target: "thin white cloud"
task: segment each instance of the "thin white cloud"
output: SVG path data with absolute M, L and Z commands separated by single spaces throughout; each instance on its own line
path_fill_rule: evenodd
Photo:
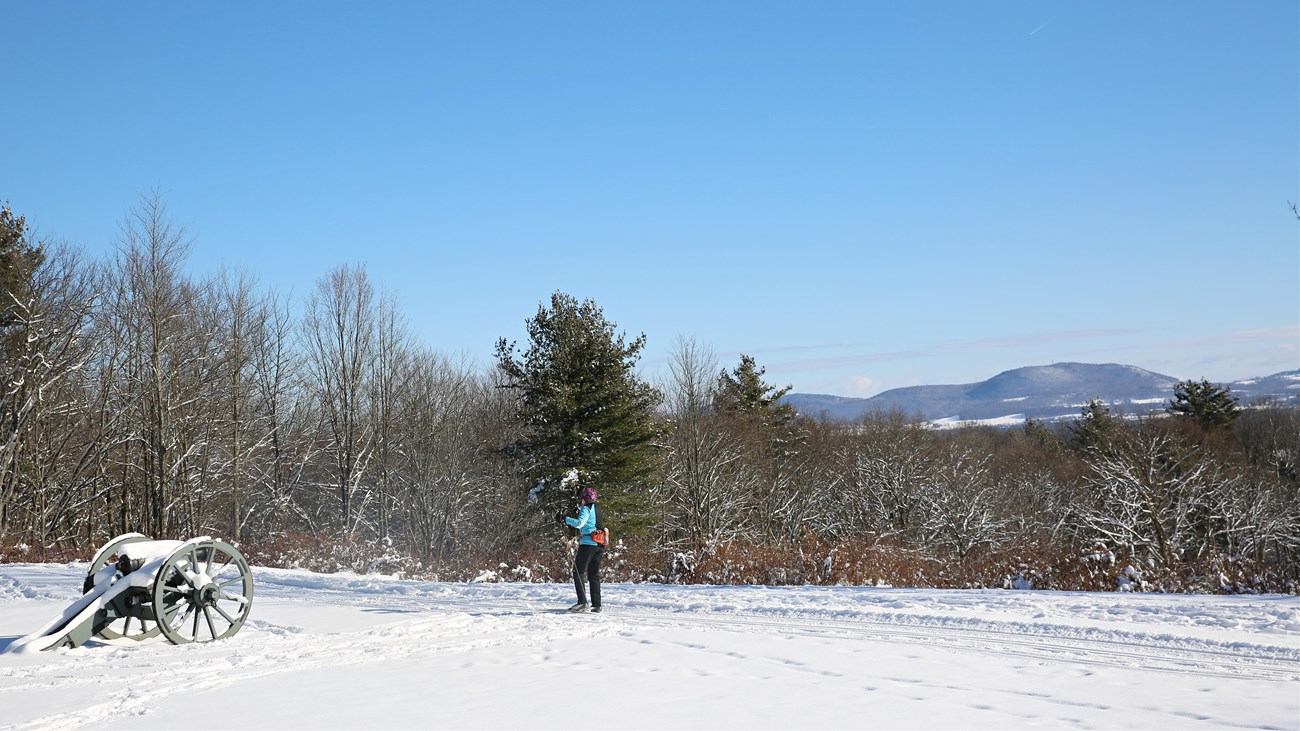
M 1300 324 L 1276 328 L 1254 329 L 1179 340 L 1167 340 L 1144 343 L 1139 346 L 1129 345 L 1101 348 L 1088 351 L 1094 353 L 1138 350 L 1143 348 L 1153 350 L 1169 350 L 1249 343 L 1277 343 L 1285 346 L 1300 343 Z
M 847 348 L 862 347 L 858 344 L 844 343 L 834 344 L 791 345 L 755 348 L 746 348 L 728 351 L 713 350 L 708 354 L 724 362 L 728 362 L 739 359 L 742 355 L 755 356 L 764 356 L 808 352 L 843 350 Z M 768 367 L 774 365 L 765 358 L 762 358 L 762 365 Z M 656 364 L 667 362 L 668 356 L 656 359 Z M 801 363 L 803 360 L 798 360 L 794 363 Z
M 799 359 L 770 364 L 774 367 L 779 366 L 784 370 L 800 371 L 851 366 L 855 365 L 934 356 L 932 351 L 979 350 L 1032 346 L 1068 340 L 1129 335 L 1140 331 L 1129 329 L 1089 329 L 1083 330 L 1063 331 L 931 344 L 922 349 Z M 861 347 L 854 344 L 828 344 L 824 345 L 796 345 L 747 350 L 742 352 L 751 355 L 788 353 Z M 731 355 L 724 352 L 717 355 Z
M 1212 345 L 1289 340 L 1292 344 L 1300 340 L 1300 324 L 1276 328 L 1247 330 L 1179 341 L 1169 341 L 1153 346 L 1174 348 L 1187 347 L 1200 347 Z
M 772 365 L 773 370 L 779 367 L 782 372 L 797 372 L 859 365 L 904 359 L 928 357 L 928 353 L 924 351 L 912 350 L 886 353 L 874 353 L 824 358 L 817 358 L 788 361 Z
M 1054 342 L 1082 339 L 1130 335 L 1140 331 L 1132 329 L 1086 329 L 1084 330 L 1061 331 L 1042 333 L 946 343 L 934 347 L 945 350 L 978 350 L 994 348 L 1005 348 L 1031 346 Z
M 824 350 L 839 350 L 847 348 L 860 347 L 858 344 L 844 343 L 838 343 L 836 344 L 804 345 L 798 345 L 778 346 L 765 348 L 744 349 L 733 354 L 738 355 L 742 352 L 748 355 L 759 355 L 779 353 L 815 351 Z

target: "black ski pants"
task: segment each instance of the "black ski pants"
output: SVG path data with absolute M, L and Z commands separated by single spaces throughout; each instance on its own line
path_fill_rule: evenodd
M 591 607 L 601 607 L 601 594 L 599 569 L 604 550 L 604 546 L 579 545 L 575 560 L 573 574 L 577 598 L 580 603 L 585 603 L 587 599 L 584 587 L 584 578 L 589 580 L 591 593 Z

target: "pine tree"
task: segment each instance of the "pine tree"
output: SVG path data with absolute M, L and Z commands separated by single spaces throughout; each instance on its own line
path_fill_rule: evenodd
M 1230 390 L 1227 386 L 1219 387 L 1203 379 L 1199 381 L 1187 380 L 1174 385 L 1174 397 L 1170 402 L 1167 410 L 1173 414 L 1191 418 L 1207 428 L 1223 428 L 1231 424 L 1240 414 L 1238 399 L 1230 394 Z
M 1122 430 L 1122 425 L 1118 417 L 1114 416 L 1104 401 L 1098 398 L 1092 398 L 1083 408 L 1079 419 L 1069 426 L 1069 430 L 1073 436 L 1073 445 L 1080 450 L 1086 452 L 1108 452 L 1113 449 Z
M 741 441 L 744 465 L 751 475 L 748 482 L 751 524 L 759 526 L 765 539 L 780 540 L 793 538 L 800 525 L 789 506 L 799 503 L 798 446 L 804 436 L 796 422 L 797 413 L 793 407 L 779 401 L 792 387 L 774 387 L 764 380 L 765 368 L 759 367 L 751 356 L 742 354 L 740 364 L 730 371 L 725 369 L 720 372 L 715 390 L 714 406 L 727 432 Z
M 609 515 L 617 515 L 620 528 L 626 533 L 648 518 L 643 496 L 659 470 L 659 455 L 654 443 L 661 431 L 653 416 L 661 398 L 659 392 L 638 378 L 635 367 L 645 343 L 644 333 L 628 344 L 592 299 L 579 302 L 567 293 L 555 292 L 548 307 L 540 305 L 536 316 L 527 321 L 529 348 L 517 358 L 515 344 L 499 339 L 496 359 L 509 387 L 518 394 L 518 412 L 525 434 L 514 448 L 530 481 L 545 480 L 548 488 L 565 484 L 565 476 L 575 472 L 580 485 L 598 488 L 602 505 Z M 573 490 L 543 489 L 538 495 L 544 511 L 572 508 Z
M 0 207 L 0 329 L 8 329 L 17 323 L 21 316 L 19 310 L 20 304 L 26 299 L 31 273 L 44 262 L 44 248 L 28 241 L 30 231 L 24 216 L 16 216 L 10 207 L 6 204 Z
M 791 390 L 791 385 L 780 388 L 770 385 L 763 380 L 766 371 L 765 367 L 759 367 L 753 357 L 741 353 L 741 363 L 730 371 L 724 369 L 719 375 L 715 399 L 715 407 L 720 413 L 756 417 L 769 426 L 785 427 L 796 418 L 796 411 L 790 404 L 780 404 L 780 399 Z

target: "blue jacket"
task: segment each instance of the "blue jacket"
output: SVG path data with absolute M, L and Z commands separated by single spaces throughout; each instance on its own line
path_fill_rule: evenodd
M 569 517 L 565 517 L 565 522 L 569 525 L 578 529 L 581 535 L 580 540 L 580 545 L 598 545 L 591 537 L 590 533 L 596 529 L 596 513 L 595 504 L 583 505 L 579 509 L 577 518 Z

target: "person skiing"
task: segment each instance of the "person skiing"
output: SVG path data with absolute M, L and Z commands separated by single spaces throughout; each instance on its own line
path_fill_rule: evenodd
M 599 569 L 605 546 L 596 540 L 603 537 L 603 526 L 597 509 L 598 491 L 591 487 L 585 487 L 580 494 L 580 506 L 576 517 L 567 517 L 561 511 L 555 514 L 556 522 L 577 528 L 580 534 L 579 546 L 575 557 L 573 576 L 578 601 L 567 610 L 571 612 L 601 612 L 601 595 Z M 591 603 L 589 608 L 584 587 L 584 577 L 590 583 Z

